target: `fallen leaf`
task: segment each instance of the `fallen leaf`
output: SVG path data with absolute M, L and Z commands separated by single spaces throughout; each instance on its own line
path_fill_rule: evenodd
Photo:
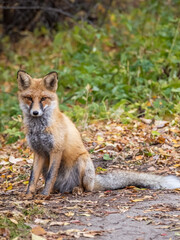
M 160 135 L 157 139 L 157 142 L 160 143 L 165 143 L 166 140 L 164 136 Z
M 178 168 L 179 166 L 180 168 L 180 164 L 175 164 L 174 167 Z
M 17 225 L 18 224 L 17 220 L 13 219 L 14 218 L 9 218 L 11 222 L 12 222 Z
M 104 231 L 100 231 L 96 230 L 98 231 L 94 230 L 96 231 L 91 230 L 93 231 L 82 232 L 81 235 L 88 238 L 94 238 L 96 236 L 102 236 L 102 235 Z
M 48 225 L 53 226 L 55 225 L 60 226 L 65 226 L 71 224 L 67 222 L 52 222 Z
M 29 182 L 30 181 L 23 181 L 23 184 L 27 185 Z
M 156 120 L 154 123 L 155 127 L 160 128 L 162 128 L 168 124 L 168 121 Z
M 138 198 L 140 199 L 136 199 L 130 200 L 133 202 L 140 202 L 146 200 L 142 198 Z
M 154 136 L 159 136 L 161 134 L 157 131 L 153 130 L 152 132 L 151 130 L 151 134 Z
M 122 151 L 123 147 L 119 144 L 117 144 L 116 147 L 118 150 L 118 151 Z
M 150 119 L 140 118 L 143 123 L 150 125 L 153 121 L 154 120 Z
M 174 144 L 173 147 L 178 148 L 180 147 L 180 144 Z
M 0 236 L 6 237 L 5 238 L 5 239 L 9 239 L 10 233 L 10 231 L 6 228 L 0 228 Z
M 87 213 L 83 213 L 78 215 L 90 217 L 91 215 Z
M 12 190 L 12 184 L 10 182 L 9 185 L 6 189 L 8 192 L 8 190 Z
M 9 158 L 9 162 L 15 164 L 19 162 L 24 160 L 25 159 L 19 158 L 15 158 L 15 157 L 11 155 Z
M 74 213 L 70 211 L 70 212 L 65 213 L 63 214 L 69 217 L 75 216 L 74 215 Z
M 161 155 L 168 156 L 167 152 L 163 150 L 160 148 L 159 147 L 159 151 Z
M 152 166 L 148 168 L 148 171 L 155 171 L 156 169 L 156 168 Z
M 0 165 L 7 165 L 10 164 L 6 161 L 2 160 L 0 163 Z
M 97 137 L 97 141 L 98 143 L 102 143 L 104 140 L 104 138 L 102 136 L 98 135 Z
M 33 159 L 26 159 L 26 162 L 30 164 L 34 163 L 33 162 Z
M 143 155 L 139 155 L 134 158 L 137 160 L 142 160 L 144 156 Z
M 112 160 L 112 158 L 108 155 L 110 154 L 104 154 L 103 159 L 106 160 Z
M 35 222 L 37 224 L 43 224 L 44 225 L 50 222 L 50 220 L 48 219 L 35 219 L 34 223 Z
M 46 238 L 42 237 L 32 233 L 32 240 L 46 240 Z
M 40 236 L 38 235 L 42 235 L 46 234 L 46 232 L 41 226 L 34 226 L 36 227 L 32 228 L 31 232 L 34 234 Z

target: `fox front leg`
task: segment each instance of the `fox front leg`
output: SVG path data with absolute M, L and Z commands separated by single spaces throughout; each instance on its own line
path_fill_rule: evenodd
M 30 179 L 29 180 L 29 184 L 26 192 L 26 196 L 29 198 L 31 198 L 35 192 L 36 188 L 37 182 L 42 171 L 43 166 L 45 161 L 42 157 L 35 153 L 34 156 L 33 167 L 31 171 Z
M 51 153 L 50 156 L 50 162 L 47 174 L 46 173 L 45 186 L 42 192 L 42 195 L 44 195 L 48 196 L 51 192 L 53 189 L 58 173 L 59 168 L 61 161 L 62 153 L 58 153 L 60 152 L 56 153 Z

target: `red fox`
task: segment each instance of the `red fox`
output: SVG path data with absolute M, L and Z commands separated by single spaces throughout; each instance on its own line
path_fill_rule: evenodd
M 27 140 L 31 148 L 34 152 L 34 159 L 28 187 L 26 194 L 30 197 L 36 192 L 36 185 L 40 175 L 42 173 L 45 180 L 45 186 L 42 192 L 43 195 L 48 195 L 54 191 L 58 191 L 62 193 L 67 192 L 71 192 L 75 189 L 82 189 L 85 191 L 89 191 L 110 190 L 123 188 L 132 185 L 154 189 L 171 189 L 180 188 L 180 179 L 174 176 L 162 176 L 151 174 L 127 171 L 116 170 L 102 175 L 96 175 L 93 163 L 88 152 L 85 148 L 79 133 L 75 126 L 67 116 L 60 112 L 58 105 L 58 98 L 56 92 L 58 85 L 58 74 L 55 72 L 51 72 L 42 78 L 33 78 L 23 70 L 19 70 L 17 74 L 18 87 L 19 89 L 18 95 L 20 106 L 23 112 L 24 122 L 26 130 Z

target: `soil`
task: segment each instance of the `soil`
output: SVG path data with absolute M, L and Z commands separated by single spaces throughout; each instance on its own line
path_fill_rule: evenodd
M 60 229 L 66 231 L 69 229 L 76 229 L 97 232 L 96 239 L 117 240 L 117 239 L 126 240 L 174 239 L 180 238 L 179 232 L 180 228 L 179 222 L 180 218 L 179 212 L 180 208 L 179 204 L 180 200 L 178 193 L 171 191 L 158 191 L 126 189 L 122 190 L 102 193 L 94 193 L 86 194 L 80 197 L 76 198 L 70 195 L 63 205 L 56 200 L 54 207 L 57 213 L 58 208 L 63 208 L 66 206 L 73 207 L 77 204 L 79 207 L 72 211 L 76 214 L 71 219 L 75 222 Z M 64 210 L 59 212 L 59 217 L 56 221 L 67 221 L 63 214 Z M 54 232 L 58 232 L 59 227 L 55 226 L 47 229 Z M 86 214 L 90 213 L 90 216 L 83 216 L 84 211 Z M 48 205 L 48 207 L 52 208 L 52 202 Z M 142 200 L 142 202 L 136 202 L 136 199 Z M 80 237 L 80 239 L 87 239 L 84 237 Z M 98 237 L 98 230 L 100 235 Z

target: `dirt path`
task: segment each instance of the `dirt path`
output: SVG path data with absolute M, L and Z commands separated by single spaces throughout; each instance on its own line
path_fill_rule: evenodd
M 141 240 L 160 239 L 170 239 L 174 240 L 180 238 L 180 197 L 178 191 L 162 191 L 142 190 L 134 188 L 120 190 L 92 193 L 84 193 L 80 196 L 74 196 L 70 194 L 53 194 L 49 199 L 45 200 L 37 196 L 35 200 L 22 200 L 22 195 L 13 191 L 10 196 L 6 194 L 1 195 L 0 207 L 0 211 L 12 220 L 19 221 L 22 213 L 26 224 L 32 228 L 33 236 L 40 235 L 45 239 L 73 239 L 77 238 L 82 239 L 92 238 L 99 239 Z M 23 235 L 18 239 L 31 239 L 31 233 L 27 235 Z
M 178 239 L 180 227 L 180 217 L 179 213 L 180 207 L 180 198 L 178 194 L 174 192 L 157 192 L 145 190 L 136 191 L 132 190 L 123 190 L 104 193 L 89 194 L 88 196 L 81 197 L 76 200 L 69 199 L 70 203 L 69 206 L 74 208 L 74 203 L 79 206 L 73 211 L 74 215 L 72 219 L 74 221 L 78 220 L 79 222 L 62 227 L 61 230 L 67 231 L 69 229 L 77 229 L 85 232 L 92 231 L 89 235 L 98 234 L 94 237 L 97 239 L 108 239 L 137 240 L 144 239 L 142 240 L 151 239 Z M 48 230 L 55 232 L 60 229 L 54 226 Z M 80 239 L 85 239 L 85 237 L 81 237 Z M 62 220 L 60 216 L 58 220 Z M 57 207 L 58 209 L 58 202 Z

